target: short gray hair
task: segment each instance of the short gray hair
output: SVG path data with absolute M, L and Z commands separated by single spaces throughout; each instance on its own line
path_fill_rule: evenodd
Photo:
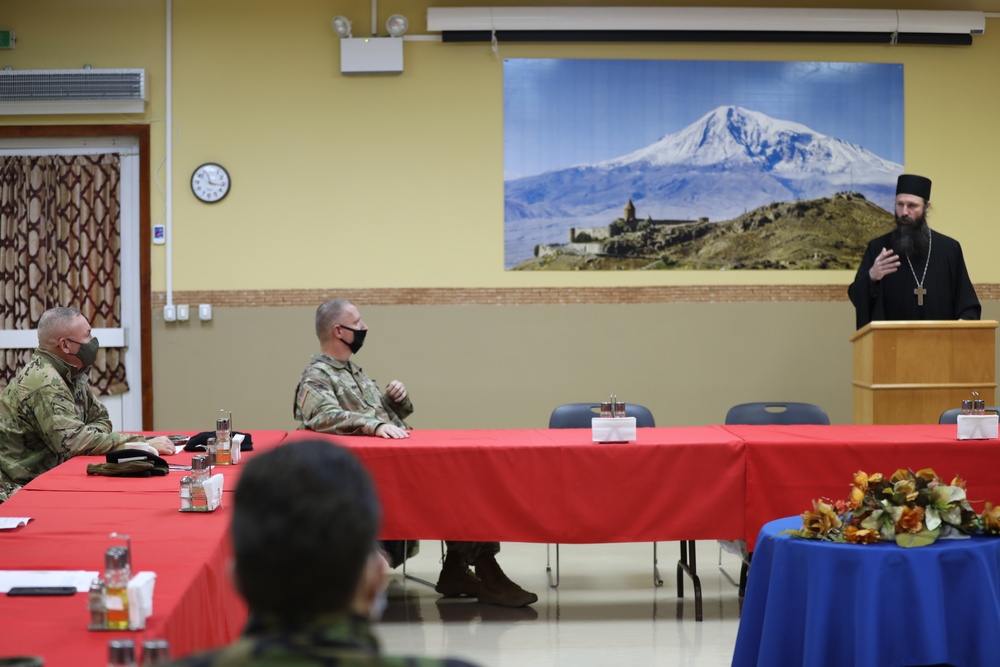
M 82 315 L 81 311 L 68 307 L 55 307 L 45 311 L 40 317 L 37 330 L 40 347 L 53 347 L 63 335 L 73 319 Z
M 347 308 L 354 305 L 351 301 L 341 298 L 336 298 L 327 301 L 318 307 L 315 318 L 315 327 L 317 337 L 322 344 L 328 340 L 330 331 Z

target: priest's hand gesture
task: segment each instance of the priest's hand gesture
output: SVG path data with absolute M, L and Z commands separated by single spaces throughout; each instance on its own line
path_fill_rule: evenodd
M 895 272 L 900 267 L 900 260 L 893 250 L 883 248 L 876 259 L 869 271 L 869 276 L 872 282 L 878 282 L 887 275 Z

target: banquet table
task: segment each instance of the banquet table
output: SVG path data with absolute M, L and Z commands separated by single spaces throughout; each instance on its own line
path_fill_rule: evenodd
M 939 540 L 931 545 L 905 549 L 893 543 L 854 545 L 779 535 L 782 531 L 801 527 L 801 518 L 793 517 L 766 523 L 759 533 L 737 637 L 732 667 L 905 667 L 946 664 L 956 667 L 979 667 L 998 663 L 994 638 L 1000 625 L 1000 537 L 978 537 L 962 540 Z
M 0 597 L 0 655 L 41 655 L 49 667 L 105 664 L 108 641 L 113 638 L 133 638 L 139 646 L 143 639 L 167 639 L 175 656 L 227 643 L 240 634 L 247 616 L 245 605 L 229 582 L 226 570 L 230 552 L 228 537 L 230 510 L 226 505 L 212 513 L 180 513 L 178 492 L 181 473 L 173 471 L 164 477 L 134 478 L 86 476 L 86 464 L 103 461 L 103 457 L 76 457 L 35 479 L 0 506 L 0 517 L 32 517 L 26 526 L 0 532 L 0 570 L 91 570 L 103 573 L 104 549 L 124 542 L 108 537 L 113 531 L 130 537 L 134 570 L 156 572 L 152 614 L 143 631 L 88 632 L 87 593 L 64 597 Z M 251 431 L 255 450 L 243 453 L 244 461 L 279 445 L 286 433 L 281 431 Z M 214 468 L 226 476 L 226 491 L 233 490 L 241 465 Z M 193 453 L 181 452 L 165 458 L 172 464 L 189 464 Z
M 369 468 L 377 486 L 384 510 L 383 539 L 434 539 L 480 541 L 511 541 L 570 544 L 742 538 L 745 465 L 742 440 L 718 426 L 637 429 L 637 441 L 623 444 L 592 443 L 591 429 L 416 430 L 406 439 L 397 440 L 355 436 L 332 436 L 293 430 L 283 442 L 289 443 L 312 438 L 326 439 L 349 446 Z
M 348 445 L 371 470 L 384 509 L 382 538 L 571 543 L 653 542 L 747 538 L 751 548 L 761 527 L 779 517 L 801 514 L 817 497 L 845 498 L 855 470 L 890 474 L 900 467 L 933 468 L 946 479 L 959 472 L 967 480 L 972 505 L 980 511 L 984 500 L 1000 503 L 1000 447 L 996 441 L 956 441 L 956 425 L 884 426 L 712 426 L 640 428 L 634 443 L 594 444 L 590 429 L 417 430 L 407 440 L 330 436 L 303 431 L 252 431 L 254 452 L 244 452 L 245 459 L 282 444 L 317 438 Z M 176 655 L 226 643 L 240 632 L 247 612 L 224 576 L 229 508 L 202 515 L 177 513 L 179 474 L 139 479 L 86 476 L 86 465 L 103 457 L 77 457 L 37 478 L 0 507 L 0 516 L 34 516 L 27 526 L 0 533 L 0 569 L 47 569 L 100 570 L 110 531 L 131 535 L 136 569 L 157 572 L 153 614 L 144 633 L 86 632 L 86 595 L 63 598 L 0 598 L 0 652 L 44 654 L 48 665 L 101 664 L 110 637 L 134 634 L 136 638 L 167 638 Z M 227 498 L 234 488 L 242 466 L 215 468 L 226 477 Z M 171 464 L 190 464 L 191 452 L 167 457 Z M 750 581 L 765 570 L 755 554 Z
M 984 501 L 1000 502 L 1000 443 L 996 440 L 957 440 L 957 425 L 869 425 L 725 426 L 727 431 L 745 443 L 746 486 L 745 491 L 745 534 L 750 551 L 754 549 L 754 540 L 764 523 L 783 517 L 800 514 L 812 508 L 812 500 L 823 497 L 835 499 L 847 498 L 854 473 L 860 469 L 868 473 L 880 472 L 887 476 L 901 468 L 916 470 L 931 468 L 947 482 L 957 473 L 967 480 L 970 502 L 977 511 L 982 511 Z

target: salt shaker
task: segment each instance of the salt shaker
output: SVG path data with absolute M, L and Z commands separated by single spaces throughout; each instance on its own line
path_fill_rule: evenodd
M 192 509 L 192 490 L 193 482 L 191 476 L 183 476 L 180 481 L 180 504 L 182 510 L 188 510 Z
M 107 625 L 105 594 L 105 581 L 99 577 L 94 579 L 89 589 L 88 605 L 88 609 L 90 613 L 90 622 L 87 629 L 100 630 L 106 629 Z
M 109 645 L 108 667 L 137 667 L 135 656 L 135 646 L 133 640 L 127 640 L 118 639 L 109 641 Z
M 142 650 L 142 667 L 154 667 L 158 665 L 166 664 L 170 661 L 169 642 L 163 639 L 152 639 L 143 641 Z

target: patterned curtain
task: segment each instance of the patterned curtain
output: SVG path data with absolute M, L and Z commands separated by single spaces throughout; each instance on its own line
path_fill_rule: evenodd
M 0 329 L 34 329 L 46 308 L 64 306 L 80 309 L 94 328 L 120 328 L 120 162 L 118 154 L 67 156 L 0 156 Z M 128 391 L 123 350 L 102 348 L 90 374 L 96 392 L 107 395 Z M 0 388 L 6 385 L 31 354 L 31 350 L 0 350 Z

